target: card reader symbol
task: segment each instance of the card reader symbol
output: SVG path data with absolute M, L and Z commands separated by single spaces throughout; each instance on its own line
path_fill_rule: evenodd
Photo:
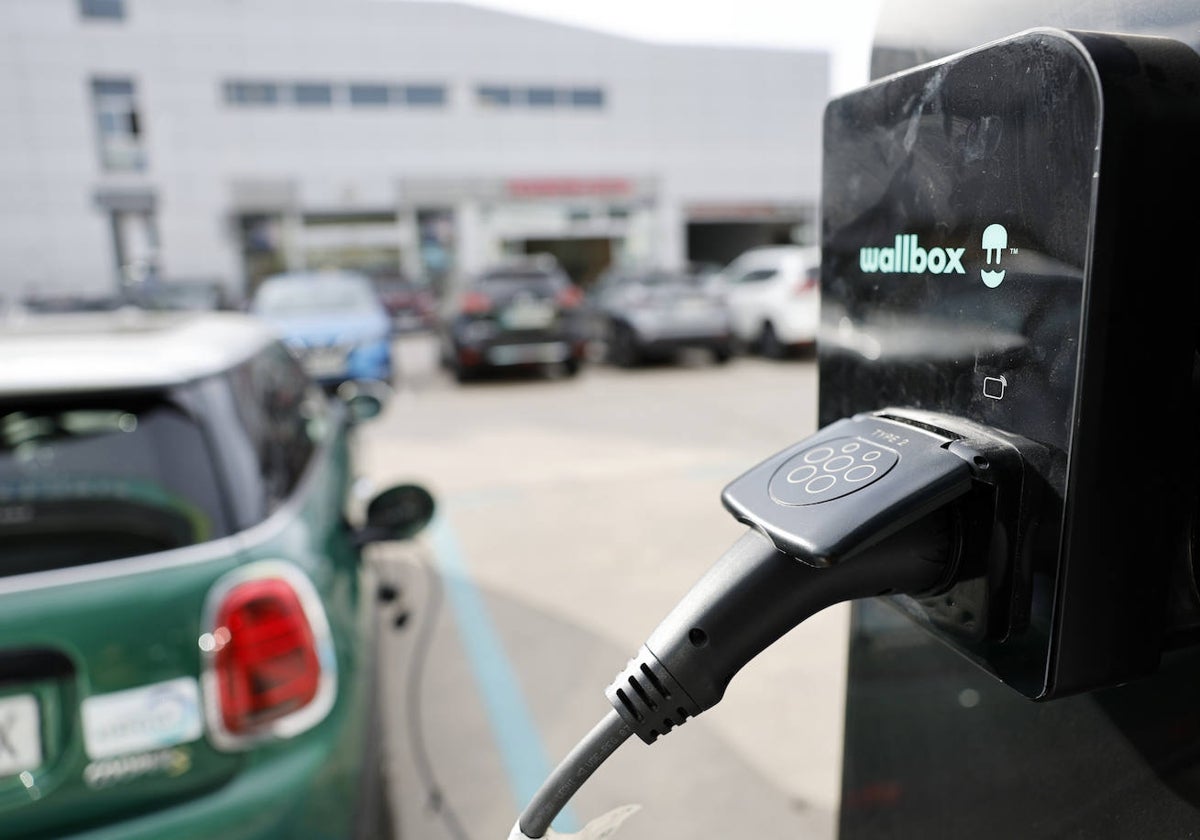
M 1008 380 L 1003 376 L 999 377 L 985 377 L 983 383 L 983 395 L 988 398 L 995 400 L 999 400 L 1003 399 Z

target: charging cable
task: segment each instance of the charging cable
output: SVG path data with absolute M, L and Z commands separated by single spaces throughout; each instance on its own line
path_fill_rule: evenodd
M 635 734 L 648 744 L 719 702 L 735 674 L 777 639 L 814 614 L 839 602 L 883 595 L 932 596 L 948 590 L 961 575 L 972 576 L 998 524 L 978 515 L 979 504 L 1001 485 L 1020 485 L 1021 454 L 1012 440 L 965 421 L 912 410 L 890 409 L 843 419 L 757 465 L 729 484 L 722 493 L 723 505 L 750 529 L 718 560 L 656 628 L 635 656 L 605 691 L 613 710 L 570 752 L 534 796 L 512 829 L 508 840 L 542 838 L 557 815 L 583 783 L 625 741 Z
M 937 591 L 951 579 L 960 539 L 957 512 L 952 506 L 938 510 L 852 557 L 824 567 L 815 567 L 779 551 L 771 540 L 755 529 L 748 530 L 700 580 L 651 635 L 636 656 L 605 691 L 613 708 L 572 750 L 539 789 L 512 829 L 509 839 L 542 838 L 557 815 L 586 780 L 632 734 L 649 743 L 719 702 L 732 678 L 749 661 L 799 623 L 830 605 L 853 599 L 893 593 L 922 594 Z

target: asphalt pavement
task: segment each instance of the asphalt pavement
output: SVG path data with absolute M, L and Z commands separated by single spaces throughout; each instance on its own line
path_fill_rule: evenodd
M 743 530 L 720 506 L 720 489 L 743 470 L 815 430 L 816 373 L 812 360 L 772 361 L 743 357 L 721 366 L 698 353 L 676 364 L 625 370 L 591 364 L 577 377 L 517 374 L 459 386 L 439 368 L 432 337 L 417 334 L 397 341 L 401 375 L 387 412 L 360 431 L 360 464 L 375 487 L 406 481 L 423 482 L 439 500 L 435 523 L 414 544 L 381 546 L 371 559 L 401 595 L 380 609 L 386 740 L 398 833 L 403 840 L 501 840 L 544 775 L 609 708 L 603 690 L 678 599 Z M 628 741 L 585 785 L 554 828 L 570 832 L 613 807 L 635 802 L 643 807 L 617 834 L 623 840 L 722 838 L 831 838 L 835 836 L 848 609 L 835 606 L 796 629 L 739 673 L 722 703 L 651 745 Z

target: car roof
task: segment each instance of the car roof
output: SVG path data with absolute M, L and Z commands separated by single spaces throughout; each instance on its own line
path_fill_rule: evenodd
M 657 282 L 677 282 L 681 283 L 696 280 L 702 280 L 703 276 L 684 269 L 673 270 L 652 268 L 637 268 L 633 269 L 618 269 L 607 272 L 603 275 L 605 279 L 609 278 L 637 283 Z
M 353 283 L 364 285 L 370 285 L 371 281 L 369 276 L 359 272 L 337 269 L 287 272 L 271 275 L 263 279 L 259 288 L 269 284 L 329 282 Z
M 805 270 L 818 267 L 822 258 L 820 246 L 783 245 L 754 247 L 743 252 L 726 266 L 723 274 L 734 268 L 740 271 L 770 268 L 780 268 L 788 271 Z
M 115 312 L 17 316 L 0 322 L 0 397 L 165 387 L 186 382 L 227 370 L 254 355 L 278 337 L 267 324 L 247 314 L 222 312 L 150 312 L 126 308 Z
M 516 277 L 566 277 L 565 272 L 556 258 L 550 254 L 541 253 L 526 255 L 509 255 L 486 266 L 476 274 L 476 280 Z
M 784 245 L 755 247 L 746 251 L 740 256 L 769 257 L 807 256 L 819 257 L 820 251 L 820 246 Z

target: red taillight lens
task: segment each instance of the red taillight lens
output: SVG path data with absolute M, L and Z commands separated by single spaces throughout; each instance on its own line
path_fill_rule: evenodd
M 798 296 L 809 292 L 819 286 L 820 274 L 819 268 L 809 268 L 794 287 L 794 294 Z
M 226 594 L 217 611 L 213 635 L 218 643 L 213 662 L 223 723 L 231 734 L 245 734 L 308 705 L 318 694 L 321 672 L 313 631 L 297 593 L 287 581 L 275 577 L 239 583 Z
M 480 292 L 472 291 L 467 293 L 462 297 L 460 306 L 462 313 L 470 315 L 478 315 L 488 313 L 492 307 L 492 301 L 488 296 Z
M 575 286 L 569 286 L 559 291 L 556 296 L 556 301 L 559 306 L 566 309 L 572 309 L 581 305 L 583 301 L 584 297 L 582 290 Z

